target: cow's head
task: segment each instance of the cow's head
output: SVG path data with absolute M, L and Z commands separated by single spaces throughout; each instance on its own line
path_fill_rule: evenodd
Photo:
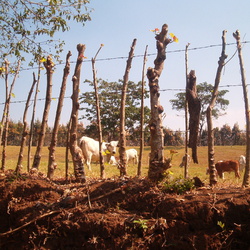
M 108 152 L 111 152 L 109 153 L 114 155 L 116 153 L 116 149 L 118 144 L 118 141 L 111 141 L 110 143 L 106 143 L 106 147 Z

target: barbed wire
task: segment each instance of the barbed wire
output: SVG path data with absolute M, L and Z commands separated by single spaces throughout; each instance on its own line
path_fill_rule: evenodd
M 188 51 L 197 50 L 207 49 L 216 47 L 220 47 L 223 45 L 219 44 L 213 44 L 215 45 L 199 46 L 201 47 L 188 48 Z M 96 59 L 96 61 L 101 61 L 116 60 L 120 60 L 127 59 L 127 57 L 125 56 L 119 56 L 121 57 L 116 57 L 104 58 Z M 165 89 L 160 89 L 159 91 L 163 92 L 168 91 L 185 91 L 185 89 L 183 88 L 169 88 Z M 241 84 L 229 84 L 225 85 L 219 86 L 219 88 L 226 88 L 242 86 Z M 177 49 L 179 50 L 166 51 L 166 53 L 175 53 L 184 52 L 187 50 L 185 49 Z M 21 100 L 17 101 L 11 101 L 11 103 L 24 103 L 27 101 L 25 100 Z M 38 69 L 38 67 L 33 67 L 31 68 L 22 69 L 19 71 Z M 150 53 L 146 55 L 149 56 L 147 57 L 157 55 L 157 53 Z M 234 43 L 227 43 L 226 45 L 230 46 L 233 45 L 237 45 Z M 40 98 L 36 100 L 39 101 L 43 101 L 47 98 Z M 250 43 L 250 41 L 243 41 L 242 44 L 246 44 Z M 144 55 L 134 55 L 134 57 L 144 57 Z M 90 58 L 86 60 L 82 61 L 84 62 L 91 62 Z M 63 98 L 65 99 L 72 98 L 69 96 L 65 97 Z M 53 97 L 52 100 L 55 99 L 59 99 L 59 97 Z M 57 63 L 59 64 L 54 64 L 56 65 L 60 65 L 65 63 Z M 4 102 L 5 103 L 0 103 L 0 105 L 4 105 L 6 103 Z M 77 61 L 71 61 L 71 63 L 75 63 Z M 249 86 L 250 84 L 246 84 Z M 130 93 L 129 91 L 126 93 Z M 117 93 L 118 92 L 114 93 L 117 94 Z M 35 100 L 30 100 L 33 101 Z
M 217 47 L 221 47 L 223 45 L 221 44 L 212 44 L 214 45 L 199 46 L 201 47 L 188 48 L 188 51 L 190 51 L 206 49 Z M 127 56 L 121 56 L 117 57 L 101 58 L 98 59 L 97 57 L 96 61 L 103 61 L 118 60 L 122 60 L 127 59 Z M 179 49 L 177 50 L 172 50 L 166 51 L 167 54 L 174 53 L 186 52 L 186 49 Z M 33 67 L 31 68 L 26 68 L 19 70 L 21 71 L 32 70 L 40 68 L 38 67 Z M 147 56 L 148 57 L 157 55 L 157 53 L 148 53 Z M 83 63 L 92 62 L 92 60 L 90 59 L 85 59 L 83 62 Z M 133 57 L 135 58 L 140 57 L 144 57 L 144 53 L 143 55 L 134 55 Z M 60 63 L 55 63 L 55 67 L 57 65 L 64 65 L 65 63 L 66 62 L 62 62 Z M 236 45 L 236 43 L 227 43 L 226 46 Z M 250 41 L 243 41 L 242 44 L 246 44 L 250 43 Z M 69 63 L 76 63 L 76 61 L 72 61 Z
M 169 91 L 178 91 L 182 92 L 186 90 L 183 88 L 169 88 L 160 90 L 158 90 L 162 92 Z M 228 84 L 226 85 L 222 85 L 218 87 L 221 88 L 225 88 L 236 87 L 240 87 L 243 85 L 239 84 Z M 9 102 L 12 103 L 13 105 L 13 103 L 17 104 L 18 102 L 18 104 L 27 102 L 27 100 L 18 100 L 17 101 L 13 101 Z M 47 99 L 45 98 L 41 98 L 37 99 L 37 101 L 43 101 Z M 58 97 L 53 97 L 50 99 L 54 100 L 58 100 L 60 98 Z M 70 99 L 71 97 L 72 96 L 68 96 L 64 97 L 64 99 Z M 131 91 L 127 91 L 127 94 L 134 93 Z M 0 103 L 0 105 L 4 105 L 6 103 L 4 102 L 2 103 Z M 112 92 L 114 93 L 112 94 L 117 95 L 117 91 L 116 92 Z M 35 101 L 33 100 L 35 99 L 31 100 L 31 102 Z M 108 93 L 111 94 L 113 93 L 111 92 Z M 248 87 L 250 84 L 247 84 Z

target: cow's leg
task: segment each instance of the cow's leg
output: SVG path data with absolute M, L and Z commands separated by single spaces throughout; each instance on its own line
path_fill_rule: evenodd
M 91 166 L 91 164 L 92 154 L 88 155 L 88 157 L 86 159 L 86 164 L 89 170 L 92 171 Z
M 136 154 L 135 161 L 137 165 L 138 163 L 138 156 Z
M 239 171 L 235 171 L 235 176 L 236 178 L 240 178 L 240 174 Z
M 221 174 L 223 181 L 224 179 L 224 172 L 222 172 Z

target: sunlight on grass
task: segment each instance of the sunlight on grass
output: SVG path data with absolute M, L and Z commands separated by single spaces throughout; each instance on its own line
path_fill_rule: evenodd
M 188 171 L 188 176 L 191 178 L 197 176 L 204 182 L 207 184 L 209 183 L 209 177 L 206 173 L 207 163 L 207 147 L 198 147 L 198 156 L 199 164 L 195 164 L 191 161 Z M 245 146 L 215 146 L 215 161 L 224 160 L 237 160 L 241 154 L 245 155 Z M 171 162 L 172 166 L 170 169 L 174 177 L 184 176 L 184 169 L 179 167 L 182 158 L 185 152 L 184 147 L 165 147 L 164 154 L 165 157 L 170 157 L 170 150 L 174 150 L 179 153 L 174 154 Z M 58 178 L 65 177 L 65 153 L 66 151 L 64 147 L 58 147 L 56 150 L 56 157 L 58 166 L 55 172 L 54 178 Z M 6 164 L 5 169 L 15 169 L 20 148 L 16 146 L 8 146 L 6 149 Z M 225 180 L 218 179 L 219 183 L 226 183 L 230 185 L 238 184 L 242 183 L 243 174 L 242 172 L 240 180 L 236 180 L 233 173 L 225 173 Z M 47 173 L 48 155 L 49 152 L 47 147 L 43 147 L 42 156 L 39 171 L 45 174 Z M 88 178 L 100 178 L 100 165 L 98 164 L 92 163 L 92 171 L 89 171 L 87 167 L 85 167 L 85 173 Z M 148 155 L 150 151 L 150 147 L 145 147 L 142 160 L 142 177 L 147 176 L 148 170 Z M 120 172 L 116 166 L 105 164 L 105 173 L 107 178 L 119 177 Z M 137 172 L 137 165 L 135 164 L 129 163 L 127 170 L 128 176 L 136 176 Z M 27 172 L 27 148 L 25 148 L 23 162 L 23 172 Z M 69 153 L 69 176 L 74 176 L 73 164 L 71 156 Z M 32 147 L 31 167 L 33 162 L 33 158 L 36 148 Z M 139 147 L 135 147 L 139 151 Z M 191 150 L 189 150 L 189 154 L 191 154 Z

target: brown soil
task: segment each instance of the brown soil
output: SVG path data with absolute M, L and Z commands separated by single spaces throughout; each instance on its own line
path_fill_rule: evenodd
M 73 183 L 67 183 L 62 180 L 50 181 L 38 174 L 30 176 L 24 174 L 18 179 L 13 179 L 11 174 L 2 173 L 0 179 L 0 249 L 119 249 L 207 249 L 250 249 L 250 190 L 237 187 L 216 187 L 212 189 L 208 187 L 201 187 L 181 195 L 164 193 L 161 188 L 153 185 L 146 179 L 130 178 L 124 179 L 88 180 L 87 184 Z

